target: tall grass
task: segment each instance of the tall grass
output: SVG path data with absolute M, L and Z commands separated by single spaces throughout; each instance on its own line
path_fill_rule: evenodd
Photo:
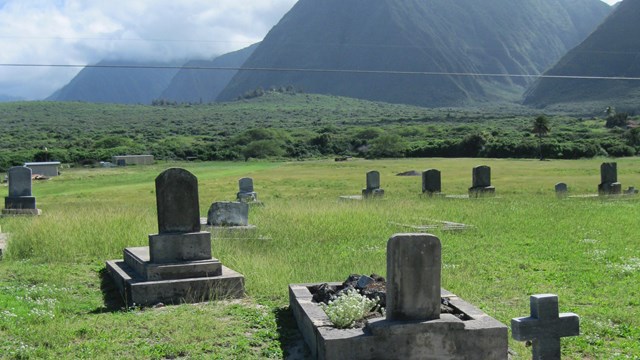
M 262 206 L 251 207 L 250 223 L 258 226 L 256 232 L 224 233 L 212 240 L 213 256 L 245 275 L 248 294 L 257 301 L 282 307 L 287 301 L 286 284 L 344 280 L 350 273 L 385 274 L 386 242 L 394 233 L 415 231 L 398 224 L 415 225 L 437 224 L 437 220 L 458 222 L 473 226 L 463 231 L 432 230 L 443 242 L 443 286 L 507 324 L 512 317 L 528 315 L 529 295 L 540 293 L 558 293 L 562 312 L 577 312 L 582 318 L 582 337 L 563 340 L 566 358 L 615 358 L 612 353 L 640 357 L 640 321 L 637 316 L 640 305 L 640 228 L 638 221 L 640 202 L 639 197 L 556 199 L 552 186 L 559 181 L 568 183 L 572 194 L 596 193 L 602 159 L 546 162 L 522 160 L 425 159 L 419 160 L 357 161 L 338 163 L 326 161 L 280 164 L 256 163 L 183 164 L 199 178 L 201 210 L 203 217 L 212 201 L 234 199 L 238 177 L 252 175 Z M 72 171 L 45 184 L 35 184 L 34 192 L 45 214 L 37 218 L 1 218 L 2 231 L 13 233 L 5 261 L 0 267 L 23 260 L 46 264 L 101 264 L 106 260 L 120 257 L 122 248 L 147 244 L 147 234 L 157 232 L 153 178 L 170 163 L 149 168 Z M 400 177 L 394 175 L 408 170 L 441 169 L 444 193 L 464 195 L 471 184 L 471 167 L 482 164 L 490 165 L 498 197 L 489 199 L 427 198 L 420 196 L 420 177 Z M 386 199 L 370 201 L 338 201 L 340 195 L 357 195 L 365 184 L 365 172 L 373 169 L 380 170 Z M 640 185 L 640 159 L 618 160 L 619 180 L 625 185 Z M 519 359 L 527 358 L 528 350 L 520 343 L 510 342 Z

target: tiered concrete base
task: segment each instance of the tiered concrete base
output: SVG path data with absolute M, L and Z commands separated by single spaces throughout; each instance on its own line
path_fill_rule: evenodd
M 138 247 L 124 249 L 124 260 L 117 260 L 107 261 L 107 270 L 113 278 L 128 305 L 154 305 L 158 303 L 172 304 L 185 303 L 192 303 L 221 298 L 239 298 L 244 296 L 244 276 L 224 266 L 216 259 L 157 264 L 150 262 L 149 247 Z
M 363 199 L 374 198 L 380 198 L 384 197 L 384 190 L 382 189 L 363 189 L 362 192 L 362 197 Z
M 289 285 L 290 305 L 298 326 L 311 352 L 314 359 L 352 360 L 377 359 L 461 359 L 504 360 L 508 359 L 508 331 L 506 326 L 446 290 L 442 290 L 442 297 L 448 299 L 450 305 L 464 313 L 464 321 L 451 314 L 441 314 L 441 319 L 422 322 L 391 322 L 383 318 L 370 320 L 364 329 L 335 329 L 324 312 L 313 300 L 309 288 L 311 284 Z
M 471 198 L 486 197 L 491 197 L 495 196 L 495 187 L 491 186 L 487 187 L 483 187 L 469 188 L 469 197 Z
M 618 182 L 614 182 L 616 183 L 607 183 L 599 184 L 598 187 L 598 191 L 599 195 L 621 195 L 622 193 L 622 184 Z
M 2 212 L 1 212 L 3 216 L 38 216 L 42 214 L 42 211 L 39 209 L 2 209 Z

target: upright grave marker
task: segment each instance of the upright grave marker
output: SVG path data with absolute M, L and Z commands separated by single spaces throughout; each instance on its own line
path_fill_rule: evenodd
M 425 170 L 422 174 L 422 193 L 426 195 L 432 196 L 437 195 L 441 193 L 441 172 L 436 169 Z
M 566 198 L 568 195 L 568 185 L 565 183 L 560 182 L 562 183 L 557 183 L 555 186 L 555 192 L 557 197 L 560 198 Z
M 5 199 L 5 207 L 2 211 L 2 215 L 40 215 L 41 211 L 36 208 L 36 198 L 32 196 L 32 169 L 25 167 L 18 166 L 8 169 L 9 191 L 8 195 Z
M 599 195 L 618 195 L 622 194 L 622 185 L 618 182 L 617 167 L 617 163 L 613 162 L 609 163 L 602 163 L 600 168 L 601 172 L 601 182 L 598 186 L 598 191 Z
M 225 267 L 211 255 L 211 234 L 200 230 L 199 206 L 197 178 L 186 170 L 174 168 L 162 173 L 155 179 L 159 234 L 149 235 L 149 247 L 128 248 L 124 250 L 124 260 L 107 261 L 107 269 L 113 278 L 128 304 L 149 305 L 160 303 L 198 302 L 219 297 L 241 297 L 244 293 L 244 279 L 242 275 Z
M 512 337 L 518 341 L 532 341 L 533 345 L 533 360 L 559 360 L 561 357 L 561 337 L 575 336 L 579 336 L 579 316 L 572 313 L 559 313 L 558 295 L 543 294 L 541 295 L 534 295 L 530 297 L 530 305 L 531 317 L 513 318 L 511 322 L 512 332 Z
M 258 198 L 257 194 L 254 190 L 254 183 L 252 178 L 243 178 L 239 180 L 239 191 L 237 194 L 237 201 L 246 203 L 257 202 Z
M 469 197 L 493 196 L 495 193 L 495 187 L 491 185 L 491 168 L 488 166 L 478 166 L 473 168 L 472 173 L 472 186 L 469 190 Z
M 366 188 L 362 190 L 362 196 L 364 199 L 372 197 L 380 197 L 380 198 L 384 196 L 384 191 L 381 187 L 380 174 L 378 171 L 371 171 L 366 174 Z

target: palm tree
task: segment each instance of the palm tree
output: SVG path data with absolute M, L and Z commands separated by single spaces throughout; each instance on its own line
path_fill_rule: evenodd
M 540 160 L 544 159 L 542 152 L 542 138 L 547 135 L 550 131 L 550 127 L 548 118 L 545 115 L 541 115 L 537 117 L 534 120 L 532 132 L 535 133 L 538 138 L 539 150 Z

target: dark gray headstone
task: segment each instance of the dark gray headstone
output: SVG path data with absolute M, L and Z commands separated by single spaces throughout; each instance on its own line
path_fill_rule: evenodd
M 472 188 L 476 188 L 491 187 L 491 168 L 487 166 L 478 166 L 473 168 L 472 177 Z
M 253 179 L 251 178 L 243 178 L 239 180 L 239 192 L 242 193 L 249 193 L 254 192 L 254 188 Z
M 387 272 L 386 317 L 390 320 L 405 320 L 426 321 L 440 318 L 441 306 L 441 242 L 437 237 L 427 234 L 396 234 L 387 243 Z
M 530 299 L 530 317 L 515 318 L 511 320 L 512 334 L 513 338 L 518 341 L 532 341 L 533 346 L 533 360 L 560 360 L 561 356 L 561 337 L 575 336 L 579 336 L 579 316 L 572 313 L 559 313 L 558 295 L 549 294 L 543 294 L 541 295 L 533 295 Z
M 566 194 L 568 191 L 568 185 L 565 183 L 557 183 L 555 186 L 555 192 L 559 195 Z
M 9 187 L 9 192 L 8 196 L 13 198 L 20 197 L 28 197 L 32 196 L 32 171 L 30 168 L 19 166 L 10 168 L 8 171 Z
M 617 163 L 613 162 L 609 163 L 602 163 L 601 166 L 601 183 L 604 184 L 610 184 L 615 183 L 618 181 L 617 170 Z
M 434 169 L 430 169 L 422 172 L 422 193 L 441 193 L 441 171 Z
M 379 189 L 381 185 L 380 178 L 380 173 L 377 171 L 371 171 L 366 174 L 366 187 L 368 190 Z
M 159 233 L 185 233 L 200 232 L 200 226 L 198 188 L 197 178 L 192 174 L 186 170 L 178 168 L 172 168 L 161 173 L 155 180 L 158 218 Z
M 218 226 L 248 226 L 248 218 L 249 206 L 247 203 L 239 202 L 214 202 L 211 206 L 208 212 L 207 221 L 207 225 Z

